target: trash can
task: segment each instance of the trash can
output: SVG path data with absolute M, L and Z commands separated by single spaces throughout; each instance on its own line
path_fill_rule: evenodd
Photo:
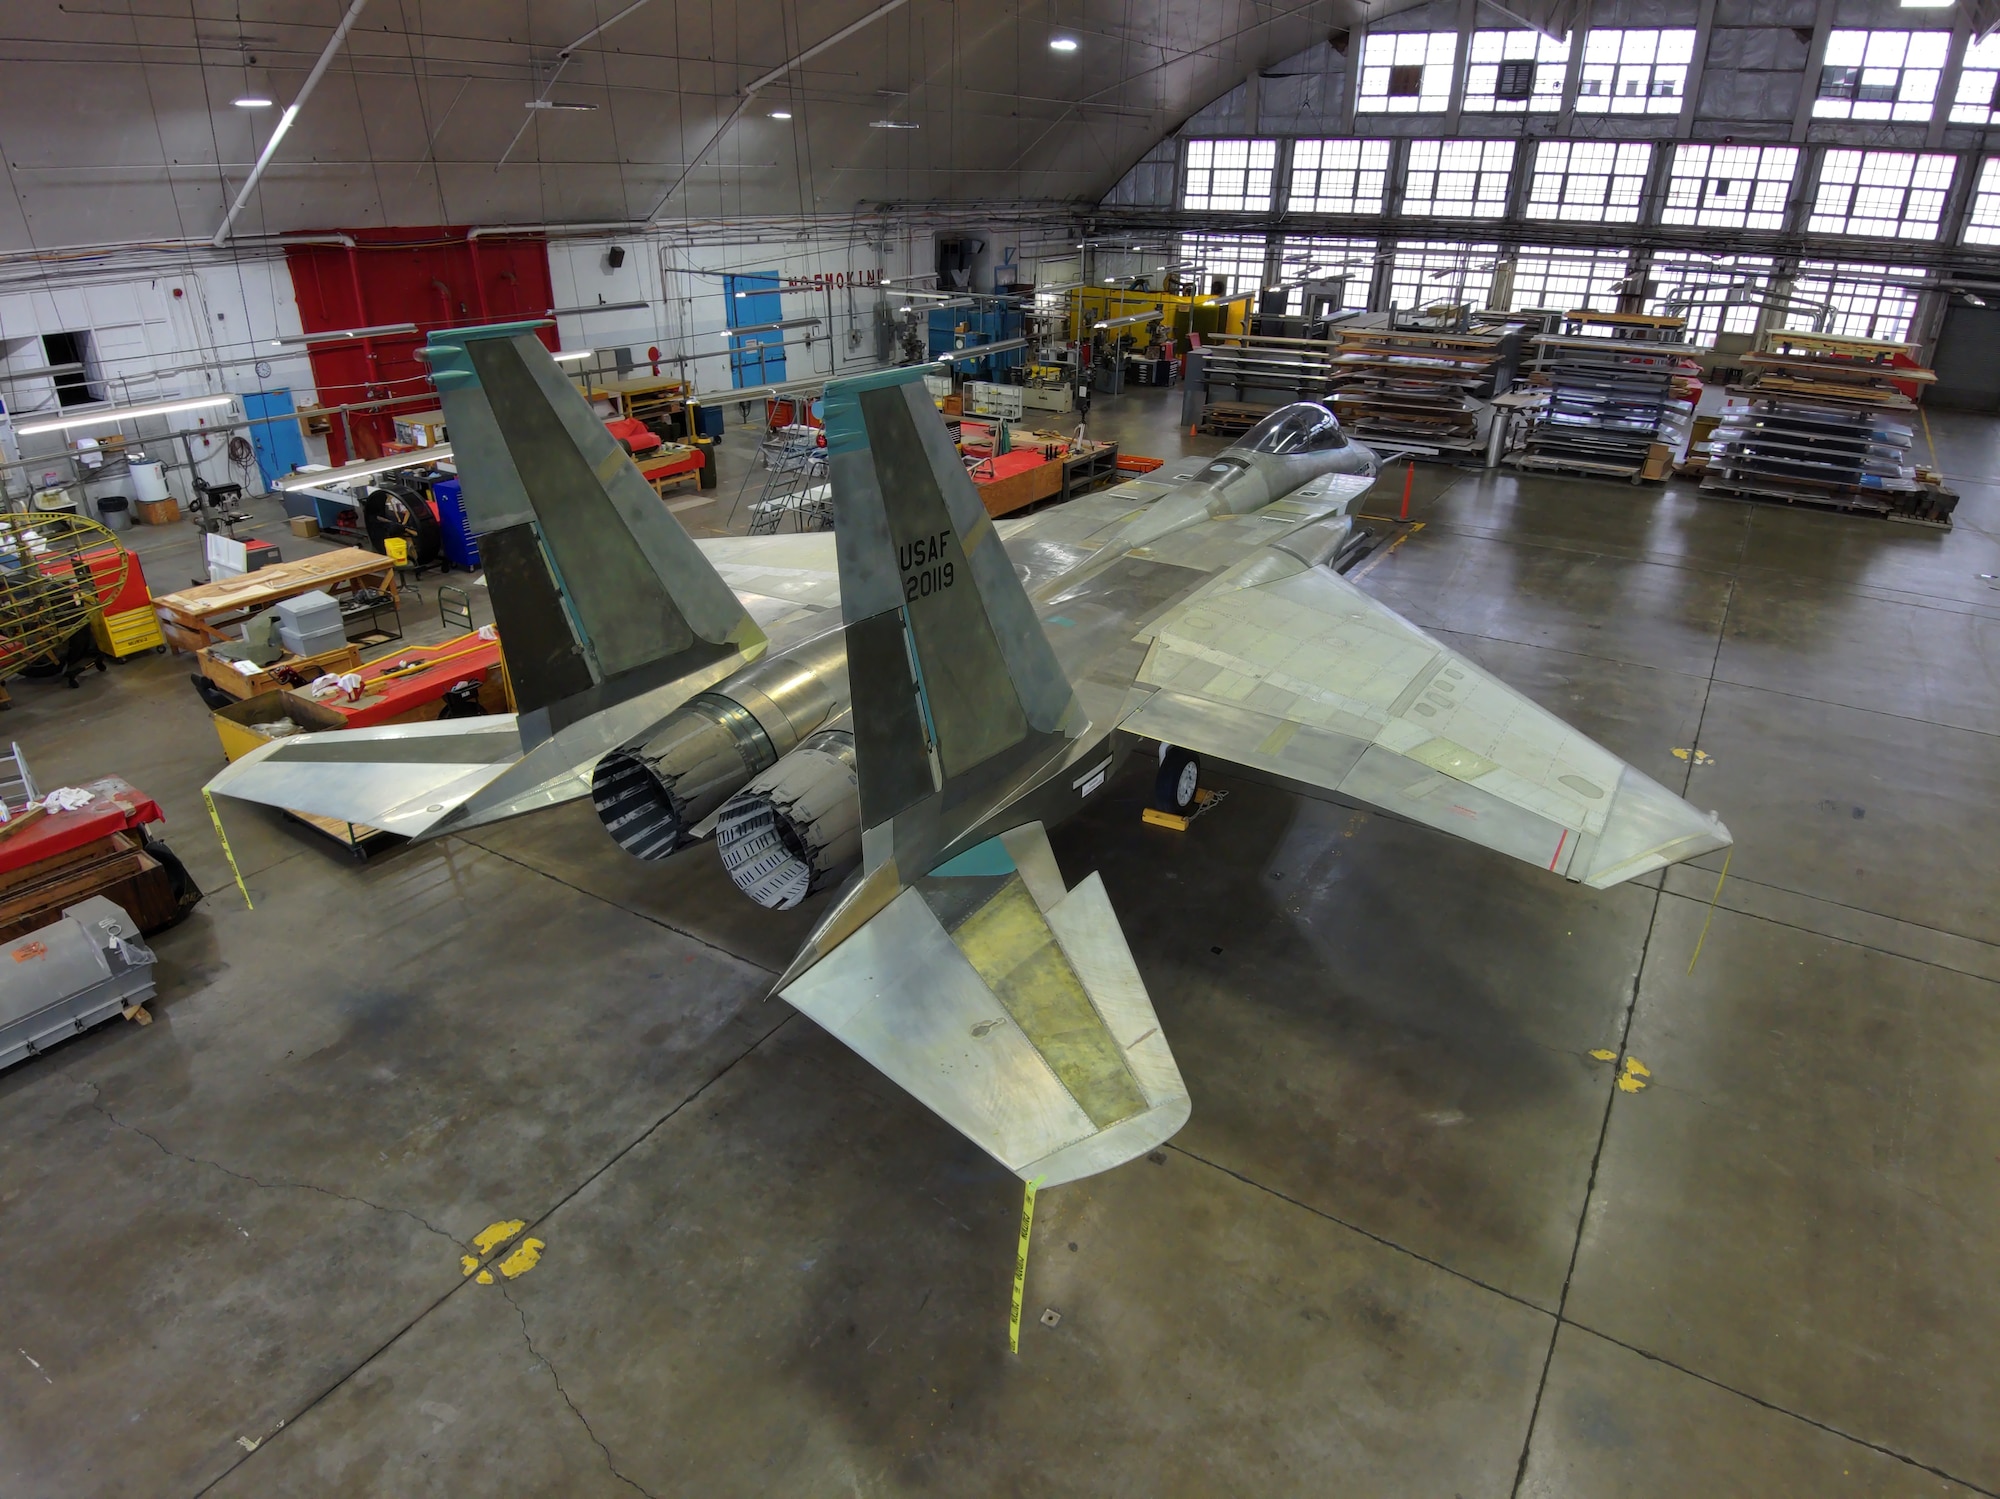
M 716 443 L 712 437 L 698 436 L 693 439 L 693 445 L 702 457 L 702 466 L 699 473 L 698 487 L 702 490 L 712 490 L 717 487 L 716 458 Z
M 99 497 L 95 503 L 101 521 L 108 529 L 121 530 L 129 528 L 132 522 L 129 500 L 125 496 L 109 495 Z

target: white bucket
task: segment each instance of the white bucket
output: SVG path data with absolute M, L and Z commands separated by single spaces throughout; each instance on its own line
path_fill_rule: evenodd
M 132 462 L 128 467 L 133 499 L 138 503 L 163 501 L 170 496 L 164 476 L 164 465 L 159 462 Z

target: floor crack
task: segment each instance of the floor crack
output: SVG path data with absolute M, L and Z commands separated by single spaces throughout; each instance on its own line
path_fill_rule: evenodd
M 381 1213 L 406 1217 L 463 1251 L 468 1246 L 408 1208 L 393 1207 L 310 1183 L 286 1180 L 266 1181 L 208 1158 L 192 1156 L 172 1149 L 151 1132 L 121 1119 L 101 1101 L 102 1087 L 92 1080 L 78 1079 L 92 1091 L 91 1107 L 115 1127 L 145 1139 L 170 1159 L 209 1168 L 262 1190 L 300 1190 L 363 1206 Z
M 595 1432 L 589 1420 L 569 1394 L 554 1363 L 536 1347 L 523 1308 L 502 1285 L 501 1292 L 520 1320 L 524 1341 L 530 1352 L 548 1371 L 559 1395 L 603 1456 L 608 1470 L 614 1477 L 648 1499 L 659 1499 L 656 1495 L 618 1468 L 609 1447 Z

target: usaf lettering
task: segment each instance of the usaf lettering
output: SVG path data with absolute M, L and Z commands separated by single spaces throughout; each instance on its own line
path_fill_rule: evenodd
M 954 562 L 946 559 L 946 545 L 952 533 L 946 530 L 899 545 L 898 556 L 906 604 L 950 588 L 955 580 Z

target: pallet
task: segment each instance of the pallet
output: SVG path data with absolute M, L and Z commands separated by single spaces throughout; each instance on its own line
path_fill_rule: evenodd
M 1527 470 L 1568 474 L 1584 477 L 1601 477 L 1624 478 L 1638 483 L 1643 474 L 1643 464 L 1615 464 L 1575 459 L 1554 459 L 1526 453 L 1514 453 L 1505 456 L 1504 461 L 1515 467 Z
M 1194 430 L 1201 435 L 1224 436 L 1238 435 L 1251 429 L 1278 408 L 1274 406 L 1224 402 L 1211 404 L 1204 408 L 1201 420 Z
M 1940 530 L 1951 530 L 1954 526 L 1949 514 L 1934 517 L 1899 509 L 1884 500 L 1868 495 L 1818 494 L 1783 488 L 1750 486 L 1712 476 L 1705 478 L 1698 491 L 1700 495 L 1753 503 L 1797 506 L 1834 513 L 1871 516 L 1885 520 L 1925 526 Z
M 287 819 L 321 834 L 340 845 L 359 862 L 365 862 L 373 852 L 405 841 L 397 835 L 365 825 L 285 808 L 284 815 Z

